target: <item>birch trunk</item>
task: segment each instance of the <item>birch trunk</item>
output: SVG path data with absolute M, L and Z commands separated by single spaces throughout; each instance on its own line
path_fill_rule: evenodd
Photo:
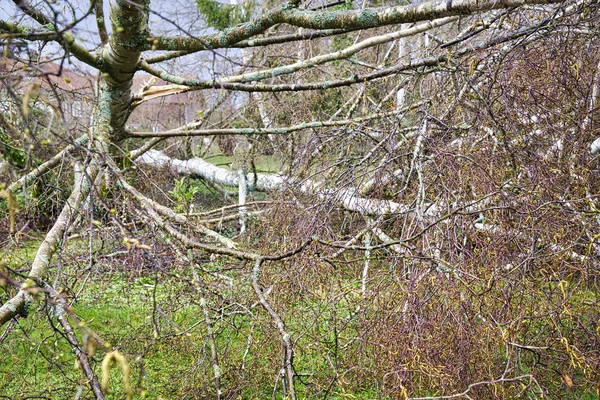
M 392 201 L 360 197 L 357 189 L 352 187 L 344 188 L 325 188 L 317 182 L 309 180 L 298 181 L 293 178 L 281 175 L 269 174 L 259 174 L 255 177 L 252 173 L 247 174 L 248 190 L 255 190 L 265 192 L 279 191 L 290 185 L 295 185 L 302 193 L 316 195 L 322 200 L 331 201 L 348 210 L 367 215 L 398 214 L 410 213 L 414 211 L 412 207 Z M 178 173 L 199 178 L 230 187 L 239 187 L 239 174 L 235 171 L 230 171 L 213 165 L 200 158 L 195 158 L 188 160 L 173 159 L 160 151 L 152 150 L 139 157 L 136 161 L 140 163 L 158 167 L 168 166 Z M 432 206 L 423 211 L 423 216 L 432 217 L 440 215 L 440 211 L 437 206 Z

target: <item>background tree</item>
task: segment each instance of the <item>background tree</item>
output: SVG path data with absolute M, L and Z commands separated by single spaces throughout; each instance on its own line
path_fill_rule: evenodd
M 586 1 L 436 1 L 405 5 L 361 4 L 263 3 L 260 16 L 254 4 L 224 6 L 203 2 L 168 7 L 159 2 L 115 0 L 59 4 L 15 1 L 0 21 L 2 44 L 0 143 L 3 185 L 2 332 L 0 342 L 5 350 L 0 390 L 6 397 L 107 398 L 111 396 L 187 398 L 344 397 L 350 394 L 367 398 L 530 398 L 599 396 L 598 256 L 600 231 L 596 117 L 599 89 L 598 4 Z M 245 8 L 239 19 L 228 12 Z

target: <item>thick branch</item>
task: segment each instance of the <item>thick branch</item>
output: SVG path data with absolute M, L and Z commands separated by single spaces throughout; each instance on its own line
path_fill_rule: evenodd
M 103 0 L 93 0 L 94 12 L 96 20 L 99 36 L 101 40 L 101 43 L 104 47 L 108 42 L 109 38 L 107 30 L 103 8 Z
M 63 236 L 64 233 L 73 217 L 78 210 L 81 198 L 89 191 L 90 185 L 85 182 L 86 178 L 81 167 L 76 167 L 76 178 L 73 190 L 56 221 L 39 247 L 32 264 L 28 279 L 23 288 L 19 290 L 18 294 L 0 307 L 0 326 L 4 324 L 14 317 L 20 315 L 26 315 L 30 296 L 28 291 L 31 286 L 35 286 L 40 280 L 44 279 L 52 257 Z
M 329 29 L 331 30 L 312 31 L 283 35 L 261 38 L 245 40 L 228 47 L 231 48 L 250 48 L 266 46 L 304 40 L 309 40 L 333 36 L 342 34 L 354 31 L 355 30 L 337 29 Z M 183 51 L 175 51 L 144 59 L 148 64 L 152 64 L 167 61 L 176 58 L 195 53 L 205 49 L 193 49 L 195 50 Z M 153 36 L 150 40 L 153 41 L 157 39 Z
M 101 141 L 107 143 L 119 143 L 125 136 L 125 124 L 131 112 L 132 97 L 131 86 L 141 52 L 136 50 L 148 35 L 148 21 L 147 2 L 143 0 L 117 0 L 111 2 L 111 10 L 110 15 L 112 31 L 108 44 L 99 52 L 103 60 L 103 65 L 108 72 L 102 75 L 100 82 L 100 97 L 98 107 L 98 136 Z
M 415 35 L 434 28 L 442 26 L 451 22 L 456 21 L 459 17 L 449 17 L 431 21 L 425 22 L 411 28 L 382 35 L 371 37 L 344 49 L 336 52 L 321 55 L 302 61 L 297 62 L 293 64 L 245 74 L 227 77 L 221 82 L 252 82 L 296 72 L 296 71 L 308 69 L 318 65 L 333 61 L 347 58 L 367 48 L 375 46 L 405 37 Z
M 445 52 L 436 56 L 427 57 L 402 63 L 388 68 L 365 74 L 357 75 L 342 79 L 309 83 L 277 84 L 263 84 L 228 82 L 226 78 L 220 80 L 206 81 L 175 76 L 155 68 L 142 61 L 140 65 L 141 69 L 168 82 L 180 85 L 169 89 L 178 89 L 179 93 L 195 90 L 200 90 L 212 88 L 253 92 L 271 92 L 316 90 L 336 88 L 374 80 L 397 74 L 406 71 L 410 71 L 421 68 L 435 67 L 453 58 L 458 58 L 474 52 L 525 36 L 538 30 L 549 23 L 550 18 L 532 27 L 526 27 L 505 35 L 462 48 L 454 53 Z
M 24 26 L 18 24 L 0 20 L 0 28 L 1 38 L 11 37 L 12 38 L 21 38 L 29 40 L 56 40 L 58 37 L 55 31 L 42 30 L 36 31 Z
M 321 187 L 318 183 L 308 180 L 298 182 L 293 178 L 280 175 L 259 174 L 255 177 L 250 172 L 248 179 L 250 190 L 267 191 L 283 190 L 287 185 L 296 184 L 302 193 L 317 195 L 322 199 L 335 202 L 340 206 L 350 211 L 373 215 L 409 213 L 413 211 L 412 207 L 392 201 L 360 197 L 356 188 L 348 188 L 330 189 Z M 200 158 L 195 158 L 184 161 L 171 158 L 158 150 L 151 150 L 140 157 L 137 161 L 146 164 L 158 167 L 169 166 L 178 173 L 197 177 L 224 185 L 234 187 L 239 185 L 239 177 L 237 173 L 220 168 L 209 163 Z M 438 214 L 439 210 L 435 207 L 430 207 L 425 214 L 429 216 Z
M 230 47 L 241 41 L 263 33 L 269 28 L 275 25 L 284 23 L 298 27 L 308 28 L 317 30 L 332 29 L 359 30 L 395 24 L 417 22 L 450 16 L 465 15 L 495 9 L 509 8 L 529 4 L 548 4 L 560 2 L 556 0 L 484 0 L 480 1 L 470 0 L 439 0 L 405 6 L 374 8 L 349 11 L 316 11 L 292 7 L 288 3 L 276 8 L 249 22 L 213 35 L 209 35 L 197 38 L 181 37 L 153 37 L 146 45 L 144 50 L 171 50 L 194 51 Z
M 187 246 L 192 248 L 196 248 L 204 250 L 210 253 L 228 255 L 239 259 L 254 260 L 258 258 L 258 254 L 237 250 L 229 247 L 223 248 L 199 242 L 190 238 L 176 229 L 168 222 L 161 217 L 148 198 L 142 195 L 134 188 L 123 179 L 119 179 L 119 184 L 133 195 L 139 202 L 146 211 L 149 216 L 160 228 L 164 230 Z M 119 175 L 120 172 L 113 162 L 109 162 L 114 174 Z

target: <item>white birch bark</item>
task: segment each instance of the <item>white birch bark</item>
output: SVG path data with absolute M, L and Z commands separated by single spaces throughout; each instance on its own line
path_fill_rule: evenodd
M 344 188 L 324 188 L 320 183 L 309 180 L 299 181 L 293 178 L 274 174 L 257 174 L 256 179 L 253 173 L 247 174 L 248 190 L 254 190 L 266 192 L 279 191 L 290 185 L 295 185 L 302 193 L 316 195 L 323 200 L 333 201 L 347 210 L 367 215 L 398 214 L 412 213 L 414 209 L 410 206 L 389 200 L 385 200 L 360 197 L 358 190 L 352 187 Z M 135 161 L 156 167 L 168 166 L 178 173 L 184 175 L 193 176 L 226 186 L 235 187 L 239 186 L 239 174 L 235 171 L 230 171 L 213 165 L 200 158 L 195 158 L 188 160 L 173 159 L 160 151 L 150 150 Z M 423 211 L 423 217 L 434 217 L 440 215 L 440 208 L 434 205 Z
M 582 127 L 584 131 L 588 129 L 592 123 L 592 117 L 594 109 L 597 107 L 598 98 L 600 97 L 600 61 L 596 68 L 596 72 L 593 79 L 592 87 L 592 91 L 590 100 L 588 104 L 587 114 L 583 122 Z M 597 155 L 600 151 L 600 137 L 595 139 L 591 146 L 590 150 L 593 155 Z
M 238 172 L 238 176 L 239 180 L 238 184 L 239 192 L 238 198 L 239 210 L 239 215 L 240 233 L 243 234 L 246 232 L 247 218 L 247 207 L 245 206 L 246 202 L 247 190 L 247 184 L 246 175 L 243 169 L 239 167 Z
M 366 231 L 364 238 L 364 245 L 366 249 L 365 252 L 365 259 L 363 271 L 362 276 L 362 281 L 361 294 L 363 299 L 366 299 L 367 295 L 367 288 L 369 272 L 370 265 L 371 251 L 370 247 L 371 245 L 371 233 Z
M 582 130 L 587 130 L 591 123 L 591 119 L 592 117 L 593 111 L 597 105 L 598 98 L 600 93 L 600 60 L 596 67 L 596 71 L 593 78 L 592 86 L 592 90 L 589 103 L 588 104 L 587 113 L 582 125 Z

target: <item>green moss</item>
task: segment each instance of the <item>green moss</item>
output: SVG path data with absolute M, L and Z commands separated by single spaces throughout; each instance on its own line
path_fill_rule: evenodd
M 368 27 L 377 26 L 379 22 L 379 18 L 376 11 L 375 11 L 371 9 L 366 9 L 358 15 L 357 23 L 361 26 L 366 27 Z
M 325 29 L 337 23 L 335 22 L 342 22 L 341 26 L 346 25 L 343 23 L 345 15 L 341 14 L 338 14 L 334 12 L 323 12 L 315 15 L 314 20 L 315 25 L 321 29 Z

